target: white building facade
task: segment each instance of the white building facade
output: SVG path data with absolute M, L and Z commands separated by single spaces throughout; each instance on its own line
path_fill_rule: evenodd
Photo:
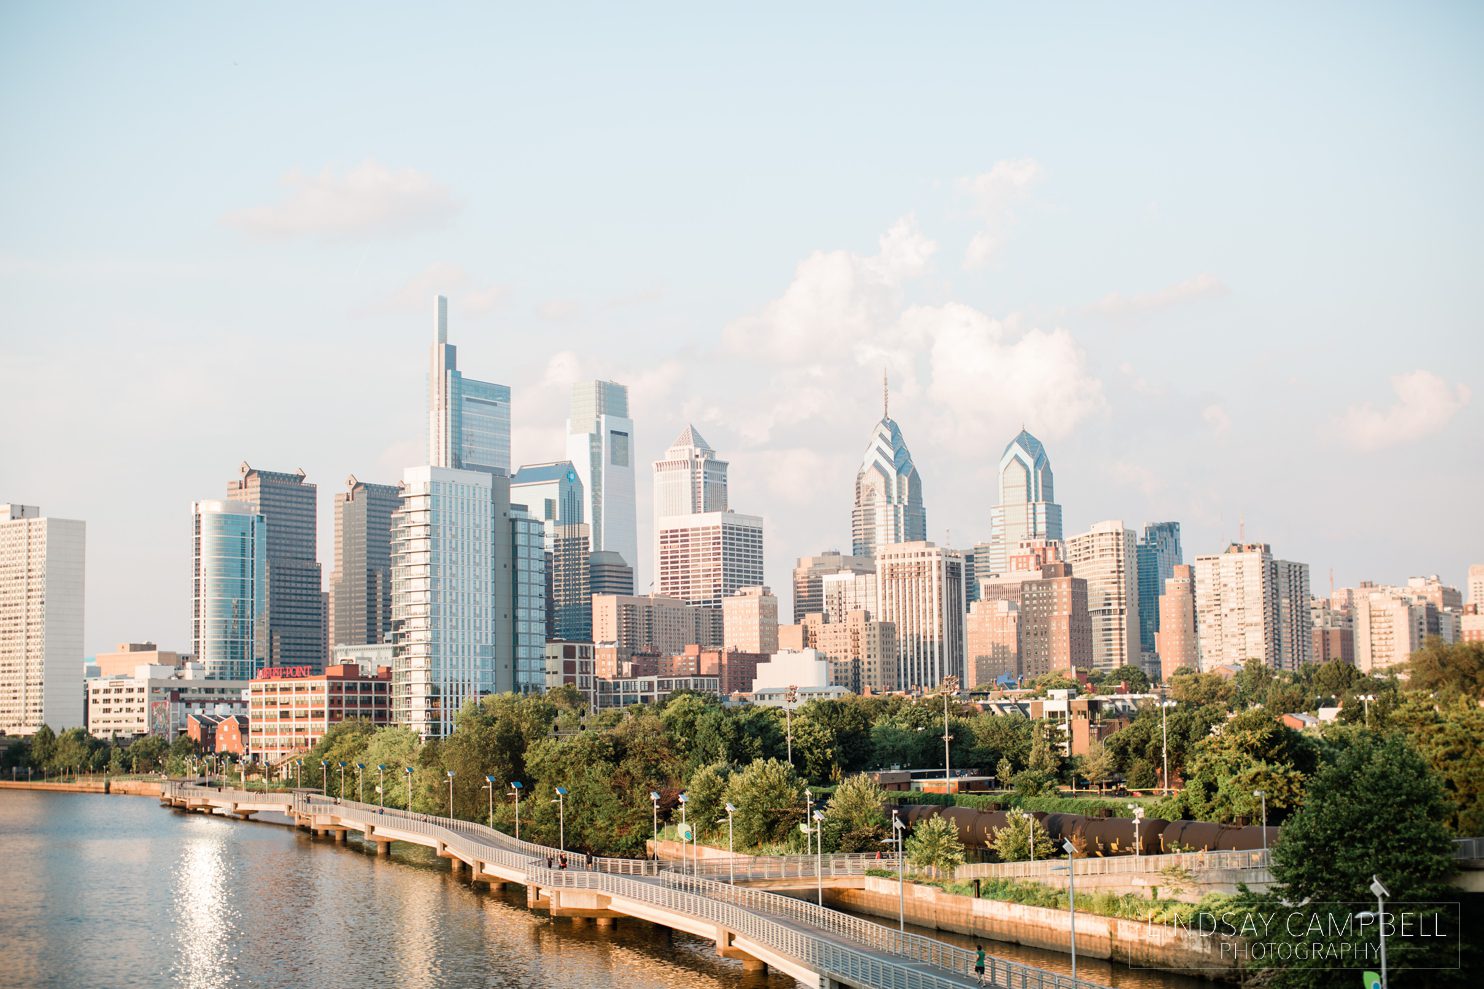
M 1093 635 L 1093 664 L 1096 669 L 1109 670 L 1141 662 L 1136 533 L 1117 520 L 1098 522 L 1088 532 L 1066 539 L 1066 560 L 1071 565 L 1073 575 L 1087 581 L 1088 609 Z
M 44 517 L 36 506 L 0 504 L 0 731 L 12 735 L 31 735 L 44 724 L 56 731 L 83 726 L 83 646 L 85 588 L 85 522 Z
M 616 552 L 636 574 L 638 569 L 634 463 L 634 422 L 630 419 L 627 387 L 612 381 L 588 381 L 574 384 L 569 418 L 567 422 L 567 457 L 576 469 L 587 499 L 586 523 L 590 526 L 592 552 Z M 640 586 L 636 576 L 632 586 Z
M 203 664 L 187 663 L 179 666 L 141 664 L 131 674 L 91 678 L 87 682 L 87 730 L 95 737 L 129 739 L 149 734 L 172 738 L 186 730 L 188 717 L 193 714 L 247 715 L 249 681 L 212 679 Z
M 898 655 L 896 683 L 900 690 L 932 690 L 947 676 L 964 676 L 966 592 L 963 554 L 923 541 L 886 545 L 876 550 L 877 619 L 895 625 Z
M 1197 648 L 1201 670 L 1208 671 L 1223 665 L 1240 666 L 1253 658 L 1276 669 L 1295 670 L 1312 658 L 1312 622 L 1309 600 L 1309 572 L 1307 564 L 1276 560 L 1267 544 L 1233 544 L 1220 554 L 1196 557 L 1194 568 Z
M 760 517 L 725 511 L 665 517 L 658 520 L 657 594 L 677 598 L 689 604 L 720 609 L 724 600 L 744 587 L 762 585 L 764 580 L 763 521 Z

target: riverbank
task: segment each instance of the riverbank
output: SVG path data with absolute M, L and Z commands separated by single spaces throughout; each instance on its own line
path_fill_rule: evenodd
M 158 781 L 146 780 L 87 779 L 74 782 L 46 781 L 0 781 L 0 789 L 11 789 L 56 792 L 85 793 L 158 797 L 161 792 L 161 785 Z

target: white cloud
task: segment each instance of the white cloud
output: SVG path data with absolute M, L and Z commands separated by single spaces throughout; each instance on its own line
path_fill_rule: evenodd
M 1094 305 L 1094 309 L 1107 315 L 1124 315 L 1161 309 L 1184 301 L 1226 294 L 1228 288 L 1220 279 L 1210 273 L 1200 273 L 1188 279 L 1155 291 L 1126 296 L 1116 292 L 1110 293 Z
M 973 212 L 984 224 L 984 228 L 974 235 L 966 251 L 964 262 L 966 269 L 985 265 L 1003 246 L 1010 222 L 1013 205 L 1026 194 L 1042 175 L 1041 165 L 1032 158 L 998 161 L 988 172 L 960 179 L 958 183 L 960 191 L 971 199 Z
M 558 299 L 553 299 L 541 303 L 536 307 L 535 312 L 538 317 L 550 321 L 564 321 L 569 320 L 577 316 L 580 310 L 578 305 L 570 300 Z
M 842 250 L 815 252 L 798 265 L 791 283 L 779 298 L 767 304 L 761 313 L 733 321 L 726 329 L 725 340 L 731 351 L 791 363 L 823 352 L 838 353 L 881 332 L 900 308 L 903 282 L 924 272 L 938 246 L 919 231 L 913 216 L 899 219 L 879 240 L 877 254 L 866 256 Z
M 429 176 L 412 169 L 393 170 L 369 160 L 340 176 L 328 167 L 316 176 L 293 169 L 281 179 L 287 193 L 279 203 L 228 212 L 222 219 L 226 224 L 256 235 L 268 237 L 314 237 L 331 240 L 363 236 L 408 233 L 445 223 L 458 209 L 449 191 Z
M 1335 423 L 1341 438 L 1355 450 L 1371 451 L 1421 439 L 1440 431 L 1468 404 L 1471 396 L 1469 388 L 1463 384 L 1452 385 L 1436 374 L 1421 369 L 1392 377 L 1389 381 L 1397 400 L 1388 408 L 1378 409 L 1368 402 L 1349 407 Z
M 1044 439 L 1065 436 L 1080 422 L 1105 410 L 1106 403 L 1101 382 L 1089 371 L 1086 354 L 1065 329 L 1033 329 L 1018 335 L 1008 332 L 1002 323 L 969 306 L 952 303 L 936 307 L 915 307 L 904 313 L 901 322 L 905 342 L 928 349 L 932 395 L 963 423 L 1006 422 L 1018 420 Z
M 1218 435 L 1224 435 L 1231 427 L 1231 417 L 1222 405 L 1212 403 L 1203 408 L 1201 414 L 1202 420 Z
M 401 311 L 431 311 L 433 296 L 442 294 L 450 299 L 450 314 L 462 317 L 482 315 L 492 311 L 503 302 L 508 292 L 507 286 L 481 283 L 461 266 L 446 262 L 437 262 L 414 275 L 384 299 L 365 308 L 369 310 L 383 309 Z

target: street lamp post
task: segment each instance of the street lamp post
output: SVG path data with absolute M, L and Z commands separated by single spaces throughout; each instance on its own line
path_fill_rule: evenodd
M 1269 850 L 1268 847 L 1265 800 L 1265 791 L 1260 789 L 1253 791 L 1253 796 L 1259 798 L 1261 803 L 1261 822 L 1263 845 L 1263 850 L 1266 858 Z
M 680 833 L 682 841 L 682 872 L 686 866 L 686 854 L 685 850 L 686 836 L 686 824 L 687 822 L 686 813 L 688 801 L 688 794 L 682 791 L 678 796 L 678 801 L 680 805 L 682 817 Z M 692 831 L 692 838 L 695 833 Z
M 448 781 L 449 791 L 449 817 L 454 818 L 454 783 L 455 771 L 451 770 L 446 771 Z
M 728 826 L 728 839 L 730 884 L 735 886 L 735 870 L 733 818 L 736 808 L 731 802 L 727 802 L 725 806 L 726 818 Z
M 519 781 L 511 781 L 512 790 L 515 800 L 515 836 L 518 841 L 520 837 L 520 794 L 523 787 L 523 783 Z
M 905 932 L 905 890 L 904 867 L 904 835 L 907 827 L 900 817 L 899 810 L 894 808 L 892 812 L 892 822 L 893 834 L 897 848 L 899 883 L 899 930 Z
M 301 758 L 295 761 L 296 790 L 302 788 L 302 775 L 303 759 Z
M 1373 881 L 1370 887 L 1371 892 L 1377 897 L 1378 907 L 1375 917 L 1377 923 L 1380 949 L 1381 989 L 1387 989 L 1387 968 L 1384 900 L 1390 895 L 1388 890 L 1381 882 L 1378 876 L 1373 875 Z M 1367 913 L 1362 913 L 1359 917 L 1363 920 L 1368 919 Z
M 817 810 L 813 812 L 814 828 L 816 839 L 816 870 L 818 905 L 823 906 L 822 879 L 822 827 L 824 816 L 823 811 Z
M 949 698 L 957 693 L 959 686 L 959 678 L 955 675 L 948 675 L 942 682 L 941 688 L 944 704 L 943 714 L 944 720 L 944 729 L 943 738 L 945 750 L 945 792 L 948 792 L 948 785 L 951 778 L 950 767 L 950 744 L 953 737 L 949 730 Z
M 411 765 L 404 768 L 404 773 L 406 780 L 406 811 L 411 812 L 412 799 L 415 770 Z
M 1071 840 L 1067 839 L 1063 842 L 1063 847 L 1068 856 L 1067 868 L 1069 885 L 1071 970 L 1072 979 L 1075 985 L 1077 977 L 1076 943 L 1075 936 L 1075 900 L 1074 867 L 1076 849 Z
M 1145 814 L 1144 808 L 1140 805 L 1130 803 L 1129 806 L 1134 820 L 1135 834 L 1135 853 L 1136 857 L 1142 854 L 1142 844 L 1140 832 L 1140 828 L 1142 820 Z
M 1161 712 L 1162 751 L 1163 769 L 1163 786 L 1166 796 L 1170 791 L 1170 785 L 1168 755 L 1167 715 L 1167 709 L 1175 703 L 1164 699 L 1162 689 L 1162 696 L 1160 704 Z
M 1366 728 L 1370 728 L 1369 713 L 1369 707 L 1370 703 L 1376 700 L 1376 695 L 1367 693 L 1369 694 L 1359 695 L 1358 699 L 1362 701 L 1364 706 L 1364 715 Z
M 322 794 L 327 797 L 328 793 L 327 775 L 329 762 L 327 760 L 321 759 L 322 773 Z
M 385 795 L 384 774 L 386 768 L 384 764 L 378 764 L 376 768 L 378 772 L 378 785 L 377 790 L 379 798 L 379 806 L 384 808 L 385 804 Z
M 356 765 L 358 780 L 358 803 L 364 804 L 364 776 L 365 764 L 357 761 Z
M 345 775 L 346 763 L 339 760 L 338 765 L 340 777 L 339 794 L 341 801 L 345 796 Z
M 655 855 L 658 856 L 658 807 L 660 798 L 660 794 L 656 791 L 650 791 L 650 797 L 652 804 L 653 832 L 653 840 L 655 847 Z
M 485 780 L 485 784 L 481 788 L 488 791 L 488 825 L 493 831 L 493 792 L 495 784 L 495 779 L 493 775 L 486 775 Z
M 558 786 L 555 789 L 558 799 L 559 807 L 559 849 L 565 855 L 564 801 L 569 792 L 565 787 Z

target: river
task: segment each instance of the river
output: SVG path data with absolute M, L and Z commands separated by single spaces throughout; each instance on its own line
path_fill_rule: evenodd
M 379 858 L 355 840 L 341 847 L 286 827 L 166 811 L 150 798 L 8 790 L 0 792 L 0 850 L 5 875 L 0 890 L 0 988 L 55 989 L 190 987 L 277 989 L 339 989 L 362 986 L 596 989 L 600 987 L 793 989 L 791 978 L 742 972 L 740 963 L 718 958 L 712 942 L 625 920 L 610 929 L 579 927 L 527 910 L 520 886 L 495 894 L 450 877 L 448 866 L 430 850 L 397 844 L 390 858 Z M 1079 964 L 1079 975 L 1110 985 L 1140 989 L 1178 989 L 1209 984 L 1087 960 Z M 1069 967 L 1059 954 L 988 943 L 992 953 L 1059 970 Z

